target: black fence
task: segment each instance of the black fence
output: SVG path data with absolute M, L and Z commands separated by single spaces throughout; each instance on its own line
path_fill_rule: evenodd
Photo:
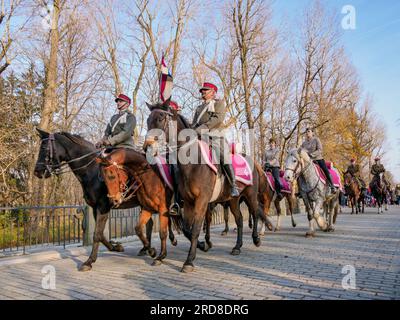
M 70 206 L 13 207 L 0 207 L 0 257 L 16 253 L 24 253 L 38 249 L 44 249 L 54 247 L 61 247 L 65 248 L 70 245 L 89 245 L 93 236 L 94 224 L 91 209 L 85 205 L 72 205 Z M 136 207 L 131 209 L 111 210 L 106 232 L 109 239 L 121 239 L 136 236 L 135 227 L 138 221 L 140 212 L 140 208 Z M 212 224 L 216 225 L 224 223 L 224 214 L 222 206 L 217 206 L 213 215 Z M 156 213 L 153 217 L 154 224 L 153 227 L 153 232 L 159 232 L 159 220 Z M 242 207 L 243 218 L 248 219 L 248 211 L 246 206 Z M 231 214 L 229 219 L 233 221 Z
M 84 217 L 84 206 L 44 206 L 40 207 L 22 207 L 10 208 L 6 207 L 0 208 L 0 254 L 15 251 L 21 251 L 25 253 L 27 249 L 49 246 L 61 246 L 65 247 L 70 244 L 76 243 L 80 243 L 83 236 L 82 222 Z

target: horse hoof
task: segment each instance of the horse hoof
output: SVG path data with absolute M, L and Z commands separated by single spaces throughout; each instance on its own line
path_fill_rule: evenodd
M 120 252 L 124 252 L 124 247 L 120 244 L 116 244 L 118 245 L 114 245 L 112 251 Z
M 83 264 L 79 267 L 79 271 L 82 272 L 90 271 L 92 268 L 92 266 L 88 264 Z
M 298 225 L 295 223 L 293 224 L 292 225 L 293 229 L 294 228 Z
M 240 249 L 234 248 L 231 253 L 231 255 L 238 256 L 236 255 L 240 255 L 240 251 L 241 253 Z
M 184 265 L 181 270 L 181 272 L 186 273 L 188 273 L 193 272 L 194 268 L 194 266 L 192 265 L 187 264 L 189 265 Z
M 198 241 L 197 248 L 204 252 L 208 251 L 207 250 L 207 249 L 206 245 L 204 241 Z
M 162 261 L 157 259 L 156 259 L 152 262 L 152 266 L 158 266 L 162 264 Z
M 212 248 L 213 246 L 212 242 L 211 241 L 207 241 L 206 243 L 208 246 L 208 250 Z
M 148 251 L 149 255 L 153 258 L 157 255 L 157 253 L 155 249 L 154 248 L 150 248 Z
M 173 246 L 177 246 L 178 242 L 175 238 L 171 243 L 172 245 Z
M 305 238 L 311 238 L 315 237 L 315 233 L 313 232 L 307 232 L 305 236 L 307 237 Z
M 281 230 L 280 228 L 276 228 L 275 227 L 274 232 L 277 232 Z
M 143 248 L 139 251 L 138 256 L 145 256 L 147 254 L 147 250 L 144 248 Z
M 270 232 L 271 231 L 273 230 L 273 225 L 271 224 L 266 224 L 266 226 Z
M 222 233 L 221 231 L 221 236 L 226 236 L 227 235 L 227 231 L 223 231 Z
M 256 247 L 260 247 L 261 243 L 261 241 L 259 237 L 258 237 L 254 239 L 253 238 L 253 242 Z
M 260 232 L 259 235 L 261 236 L 265 236 L 265 232 Z

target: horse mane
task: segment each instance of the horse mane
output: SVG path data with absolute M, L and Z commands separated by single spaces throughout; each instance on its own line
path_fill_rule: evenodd
M 300 157 L 301 158 L 307 161 L 308 162 L 312 161 L 311 160 L 311 159 L 308 154 L 304 148 L 300 148 L 296 151 Z
M 173 111 L 169 106 L 166 106 L 162 103 L 159 102 L 157 103 L 151 107 L 151 110 L 159 110 L 170 113 L 171 113 L 172 115 Z M 178 113 L 177 116 L 180 119 L 183 124 L 185 128 L 191 129 L 192 127 L 188 120 L 181 114 Z
M 59 134 L 65 137 L 74 143 L 79 145 L 85 147 L 92 149 L 94 148 L 94 145 L 90 142 L 86 140 L 81 136 L 77 134 L 73 134 L 66 132 L 59 132 Z

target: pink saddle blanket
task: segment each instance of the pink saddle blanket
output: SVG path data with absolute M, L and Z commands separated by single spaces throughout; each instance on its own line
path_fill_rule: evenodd
M 332 181 L 333 185 L 341 190 L 343 190 L 343 188 L 340 176 L 337 170 L 333 165 L 331 162 L 326 161 L 326 164 L 332 178 Z M 324 184 L 326 184 L 327 183 L 325 174 L 324 173 L 320 166 L 314 163 L 314 166 L 316 170 Z
M 236 180 L 246 185 L 253 185 L 253 176 L 251 168 L 248 162 L 242 155 L 235 153 L 231 154 L 232 159 L 232 164 L 234 169 Z M 203 160 L 211 169 L 214 173 L 218 174 L 218 169 L 217 169 L 213 160 L 212 151 L 208 144 L 206 142 L 199 140 L 199 144 Z
M 282 171 L 280 171 L 280 183 L 282 187 L 281 192 L 282 193 L 291 193 L 291 185 L 283 178 L 284 172 Z M 269 184 L 271 188 L 274 192 L 276 191 L 275 186 L 275 180 L 274 178 L 270 172 L 266 172 L 265 174 L 267 178 Z

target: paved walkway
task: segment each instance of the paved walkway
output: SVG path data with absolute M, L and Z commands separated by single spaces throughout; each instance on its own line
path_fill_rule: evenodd
M 297 215 L 298 228 L 290 228 L 290 220 L 284 217 L 281 232 L 265 234 L 261 247 L 257 248 L 252 244 L 250 230 L 246 228 L 244 235 L 244 243 L 241 256 L 231 256 L 230 251 L 236 241 L 233 230 L 227 237 L 220 237 L 221 226 L 212 230 L 213 249 L 207 253 L 199 252 L 195 261 L 196 269 L 192 274 L 181 274 L 180 269 L 187 254 L 189 242 L 180 235 L 177 248 L 168 245 L 169 254 L 164 264 L 157 267 L 151 266 L 152 258 L 135 256 L 140 248 L 140 242 L 127 243 L 125 253 L 101 252 L 92 271 L 84 273 L 76 271 L 78 266 L 88 255 L 84 248 L 21 257 L 0 259 L 0 299 L 208 299 L 400 299 L 400 207 L 391 207 L 389 212 L 379 216 L 371 208 L 363 215 L 351 215 L 344 213 L 339 216 L 335 233 L 317 233 L 317 238 L 307 240 L 304 236 L 308 223 L 305 215 Z M 55 289 L 42 289 L 42 282 L 46 274 L 41 272 L 53 267 L 55 271 Z M 351 276 L 355 271 L 355 289 L 350 289 L 354 282 Z M 154 247 L 160 248 L 157 240 Z M 341 285 L 343 281 L 347 290 Z

